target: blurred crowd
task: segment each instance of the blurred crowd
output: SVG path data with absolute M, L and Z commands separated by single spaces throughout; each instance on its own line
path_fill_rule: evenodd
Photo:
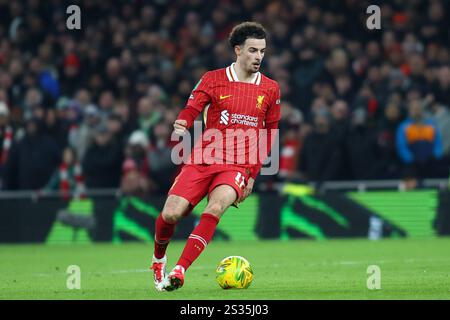
M 265 1 L 253 0 L 236 1 L 166 0 L 142 1 L 51 0 L 47 1 L 32 0 L 16 1 L 0 0 L 0 190 L 79 190 L 102 188 L 121 188 L 125 193 L 167 192 L 179 168 L 170 161 L 172 124 L 183 107 L 195 84 L 206 71 L 227 66 L 234 61 L 234 53 L 227 43 L 227 36 L 235 24 L 248 20 L 261 22 L 269 32 L 268 46 L 262 72 L 280 83 L 282 97 L 282 119 L 280 125 L 280 171 L 278 176 L 264 179 L 304 181 L 389 179 L 419 180 L 423 178 L 448 177 L 450 144 L 450 56 L 449 3 L 442 0 L 333 1 L 317 0 Z M 381 9 L 381 30 L 370 30 L 366 28 L 367 6 L 378 3 Z M 68 30 L 66 7 L 75 3 L 81 8 L 81 30 Z

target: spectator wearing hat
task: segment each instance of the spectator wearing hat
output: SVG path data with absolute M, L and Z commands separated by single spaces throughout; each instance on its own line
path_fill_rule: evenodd
M 93 104 L 89 104 L 84 110 L 84 114 L 83 121 L 79 127 L 73 128 L 70 132 L 69 139 L 69 143 L 76 151 L 80 160 L 83 160 L 86 152 L 88 148 L 92 142 L 94 137 L 94 131 L 96 127 L 100 124 L 101 120 L 100 114 L 97 107 Z
M 63 64 L 63 68 L 61 74 L 60 87 L 60 91 L 62 95 L 73 96 L 81 86 L 83 82 L 82 83 L 81 68 L 81 62 L 79 57 L 74 53 L 69 53 L 65 58 Z
M 122 165 L 122 170 L 121 191 L 128 195 L 143 196 L 154 190 L 155 187 L 150 178 L 150 171 L 148 157 L 149 140 L 145 133 L 140 130 L 136 130 L 131 135 L 128 140 L 125 150 L 125 159 Z

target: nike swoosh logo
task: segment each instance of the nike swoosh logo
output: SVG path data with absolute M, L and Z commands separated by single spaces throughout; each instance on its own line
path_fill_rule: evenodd
M 224 96 L 220 95 L 220 100 L 221 100 L 231 97 L 231 95 L 228 95 Z

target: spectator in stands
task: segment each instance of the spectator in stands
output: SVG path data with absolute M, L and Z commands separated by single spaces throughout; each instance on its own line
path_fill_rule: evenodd
M 128 137 L 131 133 L 135 131 L 137 127 L 136 120 L 135 118 L 132 118 L 131 113 L 130 107 L 126 102 L 122 101 L 120 101 L 115 105 L 113 113 L 119 116 L 123 125 L 123 129 L 124 135 Z M 166 110 L 171 112 L 171 109 Z
M 126 144 L 124 125 L 122 119 L 119 114 L 112 113 L 107 117 L 106 124 L 108 130 L 112 135 L 113 139 L 122 146 Z
M 379 121 L 377 125 L 377 146 L 378 152 L 377 175 L 378 179 L 382 180 L 397 179 L 401 176 L 400 164 L 396 146 L 396 137 L 397 129 L 402 120 L 402 117 L 400 105 L 393 99 L 385 107 L 383 116 Z
M 410 102 L 409 107 L 409 117 L 401 123 L 397 131 L 396 141 L 397 149 L 400 158 L 404 165 L 404 175 L 407 177 L 415 177 L 417 178 L 434 177 L 436 172 L 435 169 L 436 161 L 442 157 L 443 153 L 441 135 L 433 120 L 424 118 L 423 102 L 417 99 Z
M 357 107 L 366 109 L 369 130 L 378 135 L 378 146 L 381 153 L 377 160 L 379 177 L 396 178 L 397 168 L 390 134 L 398 129 L 398 119 L 392 121 L 385 116 L 398 107 L 401 111 L 411 100 L 422 99 L 450 108 L 450 33 L 447 27 L 449 2 L 440 0 L 426 1 L 383 1 L 382 30 L 369 32 L 364 23 L 355 23 L 367 19 L 364 3 L 355 1 L 242 1 L 217 1 L 205 6 L 196 1 L 172 1 L 120 3 L 99 5 L 87 0 L 80 0 L 80 7 L 86 8 L 84 32 L 68 32 L 58 2 L 21 1 L 0 1 L 0 100 L 8 103 L 10 122 L 18 139 L 22 136 L 25 121 L 36 116 L 46 120 L 47 134 L 54 137 L 61 149 L 68 144 L 75 147 L 80 157 L 84 157 L 89 139 L 79 132 L 87 120 L 83 118 L 89 105 L 96 104 L 100 118 L 105 121 L 111 113 L 118 113 L 123 121 L 125 138 L 137 129 L 145 130 L 147 136 L 152 136 L 156 125 L 168 112 L 177 115 L 186 102 L 193 87 L 205 71 L 229 65 L 233 60 L 225 38 L 236 20 L 257 20 L 266 23 L 271 38 L 267 48 L 274 52 L 262 66 L 264 74 L 279 82 L 282 100 L 290 103 L 306 117 L 300 128 L 302 132 L 312 124 L 317 110 L 329 110 L 337 121 L 330 121 L 331 129 L 340 138 L 338 148 L 343 148 L 348 136 L 348 117 Z M 339 166 L 337 179 L 351 179 L 348 160 Z M 443 109 L 439 108 L 437 126 L 445 129 Z M 337 120 L 336 116 L 346 103 L 345 121 Z M 27 23 L 27 18 L 20 20 L 26 12 L 38 13 Z M 445 151 L 449 144 L 447 136 L 443 134 L 442 141 Z M 282 130 L 280 141 L 292 133 Z M 127 140 L 122 139 L 122 155 Z M 100 9 L 102 16 L 93 14 Z M 396 107 L 386 107 L 394 103 Z
M 88 189 L 105 188 L 118 188 L 120 184 L 121 168 L 123 159 L 122 150 L 122 146 L 117 141 L 113 139 L 112 133 L 108 131 L 108 129 L 105 124 L 101 123 L 95 129 L 93 143 L 89 146 L 85 155 L 82 161 L 82 166 L 86 179 L 86 186 Z
M 6 165 L 5 176 L 5 189 L 10 190 L 36 190 L 45 186 L 53 172 L 60 162 L 60 152 L 56 143 L 53 138 L 44 133 L 43 123 L 35 119 L 31 119 L 26 122 L 25 129 L 25 135 L 23 139 L 12 145 Z
M 116 101 L 112 90 L 106 90 L 101 92 L 98 103 L 98 107 L 102 118 L 102 120 L 106 120 L 109 115 L 113 112 L 115 101 Z
M 82 84 L 82 79 L 81 62 L 79 57 L 74 53 L 70 53 L 64 58 L 64 62 L 61 74 L 61 81 L 60 86 L 61 94 L 73 97 L 77 90 L 81 88 Z
M 138 121 L 139 129 L 144 131 L 148 136 L 151 132 L 153 127 L 161 118 L 161 114 L 158 109 L 156 111 L 154 100 L 149 97 L 145 96 L 139 99 L 138 106 Z
M 7 105 L 2 101 L 0 101 L 0 191 L 2 188 L 3 182 L 4 171 L 14 137 L 14 132 L 9 120 L 9 109 Z
M 77 198 L 85 196 L 84 177 L 75 149 L 68 147 L 63 150 L 62 161 L 44 188 L 44 192 L 52 190 L 53 191 L 57 190 L 61 192 L 63 197 L 66 199 L 73 197 Z
M 432 93 L 436 101 L 440 103 L 450 109 L 450 66 L 443 66 L 437 70 L 437 81 L 433 82 Z
M 37 107 L 41 107 L 43 102 L 43 94 L 38 88 L 34 87 L 27 90 L 24 99 L 22 103 L 22 110 L 24 119 L 30 119 L 32 116 L 33 109 Z
M 150 171 L 148 157 L 148 153 L 149 143 L 148 138 L 143 131 L 136 130 L 131 135 L 128 141 L 125 152 L 125 159 L 122 165 L 122 170 L 121 189 L 125 194 L 139 196 L 146 195 L 155 190 L 155 186 L 150 177 Z
M 432 118 L 435 123 L 441 134 L 442 142 L 443 155 L 448 156 L 450 155 L 450 112 L 449 108 L 438 102 L 431 104 Z
M 164 192 L 168 191 L 171 185 L 177 171 L 177 167 L 173 162 L 171 156 L 172 148 L 175 144 L 170 139 L 172 131 L 171 126 L 163 120 L 154 125 L 152 141 L 148 152 L 148 156 L 150 171 L 150 175 L 155 183 L 157 184 L 159 191 Z
M 439 168 L 437 174 L 436 172 L 436 177 L 443 177 L 447 174 L 450 167 L 450 109 L 438 102 L 436 102 L 431 104 L 432 118 L 436 124 L 437 128 L 438 128 L 441 135 L 443 153 L 442 160 L 438 164 Z
M 350 122 L 350 112 L 348 104 L 345 100 L 335 100 L 332 104 L 330 109 L 331 121 L 330 125 L 331 125 L 330 131 L 331 131 L 334 137 L 336 145 L 342 151 L 342 155 L 344 158 L 346 147 L 346 140 L 349 134 Z M 334 179 L 345 180 L 351 179 L 351 170 L 349 161 L 341 161 L 338 171 L 338 176 Z
M 278 177 L 282 179 L 290 180 L 299 178 L 297 169 L 298 167 L 300 153 L 303 143 L 303 138 L 301 134 L 301 130 L 304 119 L 303 115 L 300 110 L 296 109 L 289 102 L 283 102 L 281 109 L 281 118 L 279 127 L 282 137 L 280 141 L 280 159 Z
M 364 108 L 357 108 L 352 115 L 351 126 L 345 141 L 346 161 L 350 170 L 350 179 L 360 180 L 377 179 L 377 174 L 376 170 L 378 153 L 377 147 L 376 132 L 372 130 L 368 125 L 367 112 Z
M 91 144 L 94 138 L 94 133 L 95 129 L 101 122 L 101 118 L 98 109 L 95 105 L 91 104 L 86 107 L 84 111 L 84 118 L 82 124 L 78 127 L 73 128 L 70 133 L 69 138 L 69 143 L 76 151 L 80 160 L 82 161 L 85 155 L 88 148 Z
M 336 100 L 331 107 L 332 127 L 334 132 L 339 140 L 343 142 L 348 133 L 349 125 L 349 115 L 350 113 L 348 105 L 344 100 Z
M 334 180 L 338 178 L 339 172 L 339 168 L 341 164 L 342 155 L 337 143 L 336 137 L 330 128 L 330 115 L 326 113 L 319 113 L 315 115 L 313 132 L 306 136 L 301 153 L 299 167 L 300 172 L 303 178 L 320 183 L 327 180 Z
M 62 122 L 60 118 L 58 118 L 56 110 L 51 108 L 46 110 L 45 115 L 45 130 L 48 135 L 55 138 L 55 142 L 56 141 L 60 150 L 62 150 L 67 146 L 68 142 L 68 132 L 69 128 Z
M 80 106 L 82 111 L 84 112 L 86 107 L 91 104 L 92 104 L 91 94 L 90 93 L 87 89 L 83 88 L 79 90 L 78 90 L 74 98 L 78 103 Z

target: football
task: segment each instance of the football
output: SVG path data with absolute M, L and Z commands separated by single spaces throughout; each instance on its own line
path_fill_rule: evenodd
M 230 256 L 223 259 L 219 264 L 216 270 L 216 278 L 217 282 L 221 288 L 226 289 L 247 289 L 252 282 L 253 278 L 253 271 L 251 266 L 249 262 L 244 258 L 240 256 Z

